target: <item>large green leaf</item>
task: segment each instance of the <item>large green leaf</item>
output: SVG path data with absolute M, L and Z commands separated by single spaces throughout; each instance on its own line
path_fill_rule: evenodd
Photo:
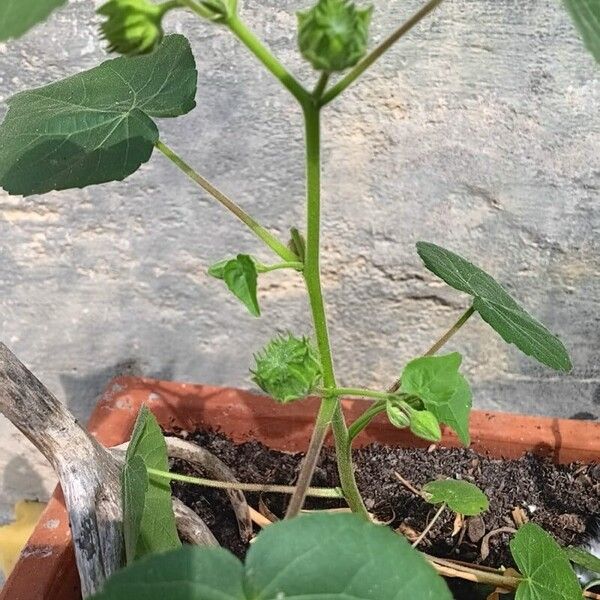
M 475 516 L 487 510 L 489 506 L 489 502 L 487 496 L 476 486 L 466 481 L 449 479 L 432 481 L 423 486 L 422 490 L 426 495 L 428 503 L 437 504 L 445 503 L 452 511 L 468 516 Z
M 11 38 L 16 38 L 22 35 L 32 27 L 40 22 L 45 20 L 55 9 L 65 4 L 67 0 L 0 0 L 0 41 L 5 41 Z
M 128 563 L 145 555 L 177 548 L 180 544 L 172 508 L 171 490 L 168 480 L 148 478 L 147 467 L 163 471 L 169 470 L 166 444 L 159 426 L 151 412 L 144 406 L 139 413 L 126 456 L 126 464 L 123 475 L 123 499 L 125 544 Z
M 137 597 L 152 600 L 290 600 L 452 600 L 446 584 L 418 552 L 412 549 L 405 539 L 384 527 L 372 524 L 354 515 L 315 514 L 277 523 L 265 529 L 258 537 L 248 553 L 245 567 L 226 550 L 194 547 L 185 547 L 177 551 L 145 559 L 118 573 L 108 583 L 97 600 L 129 600 Z
M 257 297 L 257 285 L 258 273 L 256 264 L 250 255 L 238 254 L 236 258 L 220 261 L 212 265 L 209 269 L 209 274 L 214 277 L 223 280 L 229 289 L 246 307 L 253 316 L 260 317 L 260 309 Z
M 159 134 L 156 125 L 150 117 L 175 117 L 186 113 L 195 106 L 196 76 L 195 62 L 187 39 L 180 35 L 167 36 L 155 53 L 131 58 L 122 57 L 107 61 L 92 69 L 38 89 L 23 92 L 9 99 L 9 110 L 0 128 L 0 184 L 8 193 L 27 195 L 124 179 L 150 158 Z
M 586 46 L 599 63 L 600 61 L 600 0 L 564 0 L 566 6 L 582 36 Z
M 511 552 L 524 579 L 518 586 L 516 594 L 516 600 L 581 600 L 582 592 L 575 574 L 565 553 L 549 534 L 536 524 L 527 523 L 519 529 L 510 543 Z
M 401 379 L 401 392 L 416 396 L 422 400 L 427 410 L 434 414 L 439 422 L 449 425 L 457 434 L 462 443 L 467 446 L 470 444 L 469 417 L 472 404 L 472 396 L 468 381 L 458 372 L 463 358 L 457 352 L 439 356 L 427 356 L 418 358 L 408 363 L 403 371 Z
M 506 342 L 513 343 L 526 354 L 535 358 L 540 362 L 556 370 L 569 371 L 572 367 L 567 351 L 560 340 L 524 310 L 490 275 L 458 255 L 439 246 L 424 242 L 417 242 L 417 250 L 426 267 L 455 289 L 468 293 L 474 297 L 473 307 L 489 325 L 499 333 Z

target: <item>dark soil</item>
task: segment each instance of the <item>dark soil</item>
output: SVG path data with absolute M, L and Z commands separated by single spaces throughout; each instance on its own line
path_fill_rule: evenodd
M 487 533 L 503 527 L 515 527 L 514 509 L 523 517 L 539 524 L 563 545 L 576 545 L 584 541 L 587 528 L 594 516 L 600 514 L 600 464 L 590 465 L 571 464 L 558 466 L 545 459 L 527 455 L 517 460 L 490 459 L 471 450 L 434 448 L 430 450 L 395 448 L 375 444 L 354 452 L 358 483 L 369 510 L 380 520 L 409 535 L 421 532 L 436 510 L 398 481 L 395 471 L 417 488 L 436 478 L 459 478 L 474 483 L 484 491 L 490 500 L 490 509 L 480 517 L 469 518 L 460 532 L 452 536 L 455 516 L 446 510 L 420 547 L 431 554 L 497 567 L 513 565 L 508 546 L 511 533 L 494 534 L 489 541 L 489 555 L 484 559 L 481 554 L 481 538 Z M 242 482 L 294 484 L 301 456 L 273 451 L 256 441 L 237 445 L 217 432 L 198 432 L 182 435 L 209 450 L 224 461 Z M 223 492 L 186 484 L 174 484 L 174 493 L 203 518 L 222 545 L 242 558 L 248 547 L 240 540 L 235 519 L 227 497 Z M 335 486 L 339 484 L 332 450 L 325 449 L 313 480 L 313 486 Z M 261 499 L 276 516 L 283 516 L 287 499 L 284 495 L 268 494 Z M 345 506 L 342 502 L 308 498 L 305 508 L 312 509 Z M 173 471 L 194 474 L 186 464 L 174 462 Z M 250 504 L 257 509 L 260 500 L 257 494 L 246 494 Z

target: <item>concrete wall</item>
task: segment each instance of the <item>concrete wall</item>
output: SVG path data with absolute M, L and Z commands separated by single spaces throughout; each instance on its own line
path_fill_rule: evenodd
M 584 50 L 558 0 L 449 0 L 326 111 L 324 131 L 324 283 L 339 378 L 345 385 L 384 386 L 394 379 L 405 360 L 425 349 L 467 306 L 468 299 L 439 282 L 422 267 L 413 246 L 420 239 L 438 242 L 469 257 L 491 272 L 566 342 L 576 367 L 571 375 L 555 375 L 506 345 L 477 318 L 449 346 L 463 352 L 477 407 L 565 416 L 600 413 L 600 214 L 597 209 L 600 186 L 600 70 Z M 137 372 L 165 378 L 251 387 L 247 370 L 252 355 L 276 330 L 309 331 L 309 318 L 301 279 L 277 272 L 260 280 L 264 318 L 255 321 L 205 270 L 212 261 L 241 250 L 268 257 L 250 234 L 158 154 L 126 182 L 29 198 L 0 196 L 0 336 L 81 419 L 85 419 L 104 385 L 116 372 Z M 165 140 L 244 207 L 283 237 L 290 226 L 303 224 L 303 152 L 300 114 L 294 103 L 226 31 L 200 23 L 192 15 L 169 16 L 169 30 L 185 32 L 191 38 L 199 68 L 198 108 L 186 117 L 160 123 Z M 0 97 L 94 66 L 106 57 L 97 35 L 92 2 L 78 0 L 23 39 L 0 47 Z M 312 84 L 314 76 L 295 52 L 295 11 L 305 3 L 289 0 L 247 1 L 243 15 L 295 74 Z M 0 500 L 6 504 L 23 492 L 43 495 L 47 472 L 12 428 L 0 421 L 0 461 L 7 462 Z M 420 4 L 417 0 L 376 0 L 372 40 L 378 41 Z

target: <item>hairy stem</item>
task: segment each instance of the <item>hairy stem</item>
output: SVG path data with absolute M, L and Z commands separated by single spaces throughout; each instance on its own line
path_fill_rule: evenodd
M 348 427 L 348 443 L 351 445 L 355 438 L 367 427 L 374 417 L 386 410 L 386 401 L 382 400 L 373 404 Z
M 349 86 L 405 34 L 436 8 L 443 0 L 430 0 L 426 4 L 402 25 L 367 56 L 361 61 L 345 76 L 328 90 L 322 97 L 320 103 L 322 107 L 333 100 Z
M 429 349 L 425 352 L 423 356 L 432 356 L 436 353 L 456 334 L 475 312 L 475 309 L 471 305 L 460 317 Z M 400 389 L 401 383 L 401 379 L 398 379 L 388 390 L 389 393 L 395 393 Z
M 214 186 L 207 180 L 198 173 L 177 154 L 163 142 L 159 140 L 155 145 L 158 150 L 170 160 L 191 179 L 201 187 L 245 224 L 248 228 L 270 248 L 285 261 L 297 263 L 298 258 L 289 248 L 263 227 L 232 200 Z
M 364 398 L 370 398 L 386 400 L 390 395 L 390 393 L 373 390 L 361 388 L 334 388 L 336 389 L 325 390 L 325 392 L 333 393 L 337 396 L 352 396 Z
M 238 16 L 233 16 L 227 23 L 230 29 L 234 34 L 258 59 L 282 84 L 298 101 L 302 106 L 306 106 L 311 100 L 311 95 L 287 70 L 273 55 L 241 20 Z
M 168 472 L 150 468 L 146 469 L 150 475 L 172 481 L 178 481 L 215 489 L 232 490 L 238 490 L 253 493 L 269 493 L 292 494 L 295 490 L 295 486 L 233 482 L 220 481 Z M 305 495 L 312 497 L 340 499 L 344 498 L 342 490 L 338 488 L 315 488 L 309 487 Z
M 303 272 L 307 288 L 317 344 L 322 364 L 324 387 L 333 391 L 336 387 L 335 376 L 321 284 L 320 267 L 320 109 L 314 102 L 304 107 L 306 135 L 307 219 L 306 250 Z M 355 512 L 368 516 L 355 482 L 353 469 L 347 448 L 347 430 L 337 394 L 329 392 L 323 397 L 307 453 L 302 466 L 297 485 L 296 492 L 292 497 L 285 518 L 294 517 L 300 511 L 318 459 L 329 425 L 333 422 L 339 473 L 343 491 L 350 508 Z

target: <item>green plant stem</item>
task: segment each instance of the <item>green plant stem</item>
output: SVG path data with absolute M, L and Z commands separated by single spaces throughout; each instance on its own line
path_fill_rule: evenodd
M 287 70 L 272 54 L 243 22 L 237 15 L 229 19 L 227 23 L 230 29 L 234 34 L 256 57 L 283 85 L 298 101 L 302 107 L 311 102 L 311 95 Z
M 381 400 L 374 403 L 360 416 L 348 427 L 348 441 L 350 445 L 363 429 L 367 427 L 374 417 L 386 410 L 386 400 Z
M 292 494 L 295 490 L 295 486 L 244 483 L 236 482 L 227 482 L 190 476 L 148 468 L 147 470 L 150 475 L 172 481 L 178 481 L 215 489 L 232 490 L 237 490 L 254 493 L 269 493 Z M 344 498 L 343 491 L 339 488 L 332 488 L 310 487 L 307 491 L 306 495 L 312 497 L 340 499 Z
M 433 517 L 429 522 L 425 528 L 411 546 L 415 549 L 423 540 L 429 532 L 440 517 L 446 507 L 446 503 L 442 503 L 442 504 Z
M 286 262 L 297 262 L 298 258 L 290 249 L 256 221 L 232 200 L 220 191 L 207 180 L 199 174 L 168 146 L 163 142 L 159 140 L 155 145 L 158 150 L 169 159 L 191 179 L 201 187 L 245 224 L 248 228 L 270 248 Z
M 319 100 L 321 98 L 329 80 L 330 74 L 329 72 L 323 72 L 320 77 L 314 90 L 312 95 L 315 100 Z
M 329 389 L 323 390 L 324 394 L 330 393 L 339 397 L 342 396 L 352 396 L 364 398 L 370 398 L 386 400 L 390 395 L 390 393 L 360 388 L 337 388 L 333 389 Z
M 436 353 L 456 334 L 475 312 L 474 306 L 470 306 L 460 317 L 429 349 L 425 352 L 423 356 L 432 356 Z M 398 379 L 388 390 L 389 393 L 395 393 L 400 389 L 401 383 L 401 379 Z
M 404 35 L 437 7 L 444 0 L 430 0 L 426 4 L 360 62 L 345 76 L 329 89 L 321 98 L 320 105 L 324 106 L 333 100 L 349 86 L 366 70 L 377 60 Z
M 303 263 L 298 261 L 290 262 L 285 262 L 279 263 L 271 265 L 265 265 L 260 263 L 256 263 L 257 272 L 262 273 L 266 273 L 282 269 L 292 269 L 298 271 L 303 271 Z
M 308 293 L 315 334 L 322 365 L 324 386 L 328 389 L 336 389 L 336 383 L 320 276 L 320 111 L 315 102 L 304 106 L 306 137 L 307 220 L 306 248 L 303 272 Z M 340 481 L 347 502 L 352 510 L 368 518 L 368 514 L 356 485 L 353 469 L 347 448 L 347 430 L 338 397 L 335 393 L 327 393 L 322 399 L 309 447 L 301 468 L 295 492 L 292 496 L 286 514 L 286 518 L 295 517 L 301 510 L 329 425 L 333 425 Z

